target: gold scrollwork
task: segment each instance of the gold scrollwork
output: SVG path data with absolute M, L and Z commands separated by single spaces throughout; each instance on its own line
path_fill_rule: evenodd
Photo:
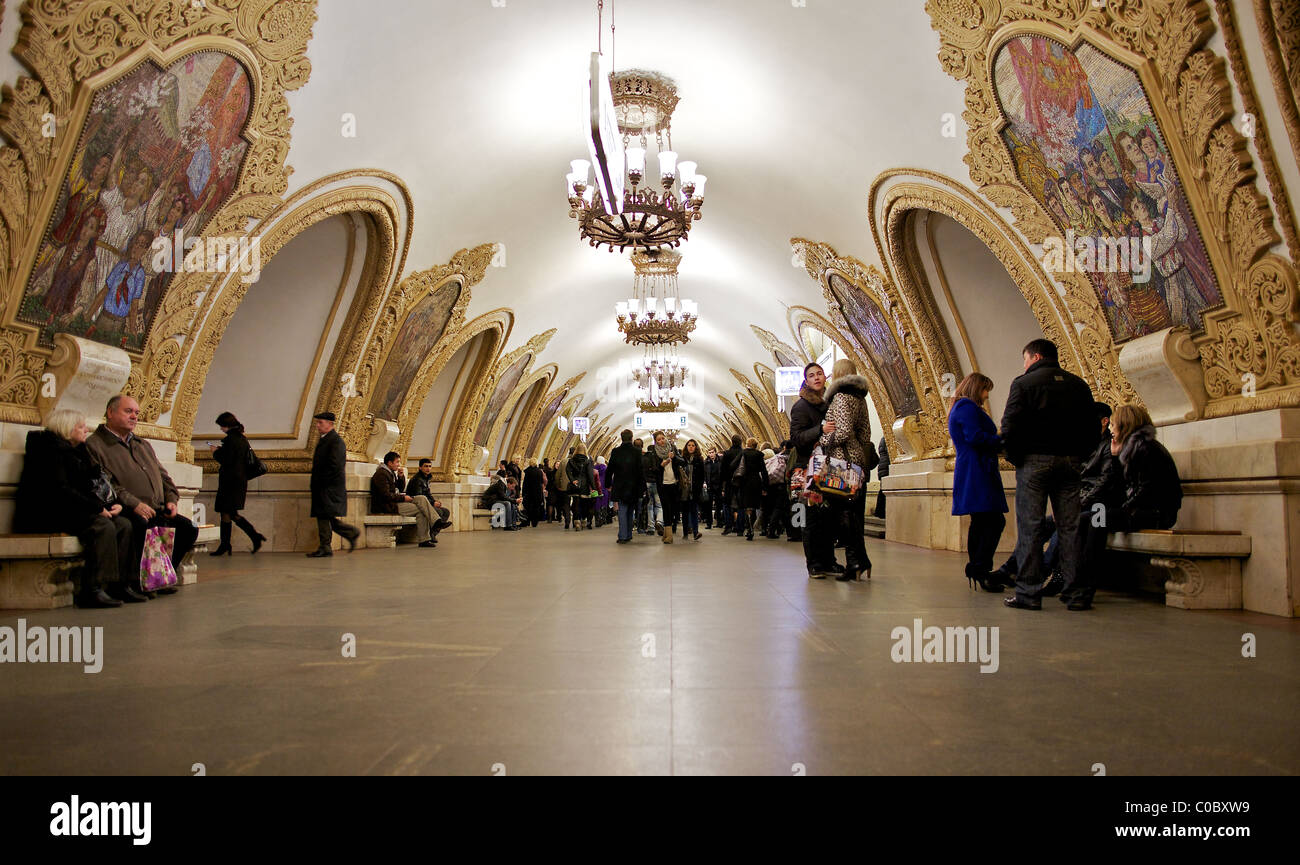
M 1225 307 L 1204 315 L 1205 331 L 1195 337 L 1210 399 L 1205 416 L 1223 416 L 1300 403 L 1300 377 L 1295 376 L 1292 359 L 1300 341 L 1296 327 L 1295 264 L 1268 251 L 1280 241 L 1269 202 L 1256 185 L 1256 175 L 1244 137 L 1234 128 L 1231 89 L 1223 60 L 1206 47 L 1215 27 L 1207 0 L 1168 0 L 1098 4 L 1012 0 L 927 0 L 926 9 L 940 38 L 939 63 L 950 76 L 966 83 L 967 163 L 972 181 L 990 202 L 1011 209 L 1017 229 L 1033 244 L 1053 230 L 1050 217 L 1020 184 L 1012 161 L 999 137 L 1002 119 L 993 87 L 992 62 L 997 49 L 1009 38 L 1027 33 L 1041 34 L 1073 46 L 1089 39 L 1137 72 L 1148 92 L 1193 209 L 1207 230 L 1201 235 L 1220 281 Z M 1261 312 L 1253 306 L 1255 285 L 1282 292 L 1273 305 L 1284 313 Z M 1082 356 L 1114 350 L 1107 330 L 1104 338 L 1086 339 Z M 1261 376 L 1254 398 L 1242 396 L 1245 369 Z M 1082 297 L 1079 285 L 1067 300 Z

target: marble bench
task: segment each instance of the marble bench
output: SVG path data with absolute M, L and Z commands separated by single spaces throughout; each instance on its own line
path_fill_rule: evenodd
M 471 530 L 476 531 L 489 531 L 492 527 L 492 512 L 490 509 L 476 508 L 471 511 L 472 523 Z
M 407 533 L 403 538 L 403 542 L 415 542 L 417 520 L 415 516 L 373 514 L 364 516 L 365 548 L 393 548 L 397 545 L 399 534 Z
M 35 609 L 53 609 L 73 605 L 72 572 L 82 565 L 82 546 L 75 536 L 64 534 L 0 534 L 0 609 L 28 610 Z M 208 544 L 219 539 L 219 528 L 215 525 L 200 525 L 194 548 L 183 558 L 178 576 L 181 585 L 197 583 L 197 555 L 206 552 Z
M 1182 609 L 1242 609 L 1241 560 L 1250 556 L 1252 548 L 1252 538 L 1239 532 L 1213 532 L 1174 530 L 1149 530 L 1130 533 L 1112 533 L 1108 539 L 1108 549 L 1148 556 L 1151 564 L 1167 573 L 1165 585 L 1166 605 Z

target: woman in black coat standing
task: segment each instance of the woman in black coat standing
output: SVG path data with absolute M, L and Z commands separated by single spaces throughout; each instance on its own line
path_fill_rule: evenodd
M 118 607 L 125 601 L 134 603 L 148 600 L 131 586 L 138 581 L 139 561 L 132 561 L 132 525 L 115 498 L 109 481 L 84 444 L 89 432 L 83 415 L 66 409 L 53 411 L 46 420 L 46 428 L 27 433 L 26 454 L 17 492 L 14 528 L 17 533 L 65 533 L 75 535 L 82 544 L 85 565 L 82 570 L 81 589 L 75 600 L 79 607 Z M 112 586 L 113 596 L 104 590 Z
M 745 530 L 745 536 L 748 541 L 754 540 L 753 531 L 756 519 L 756 511 L 762 506 L 763 496 L 768 484 L 768 477 L 762 453 L 757 449 L 758 440 L 751 437 L 746 441 L 746 445 L 741 454 L 741 464 L 744 468 L 742 479 L 738 487 L 738 500 L 741 520 Z
M 545 476 L 543 470 L 537 464 L 536 459 L 530 459 L 528 467 L 523 471 L 523 502 L 526 518 L 531 527 L 536 527 L 545 515 L 544 493 L 545 483 Z
M 221 538 L 219 547 L 209 555 L 216 556 L 234 553 L 231 543 L 232 525 L 238 525 L 248 536 L 252 544 L 252 552 L 256 553 L 267 539 L 245 518 L 238 513 L 245 507 L 248 481 L 248 467 L 252 448 L 244 434 L 244 427 L 231 412 L 222 412 L 215 421 L 226 435 L 220 446 L 210 443 L 213 458 L 219 463 L 218 488 L 214 509 L 221 515 L 220 530 Z
M 682 518 L 683 538 L 692 537 L 696 540 L 702 539 L 698 529 L 700 507 L 708 507 L 703 501 L 703 492 L 706 479 L 706 468 L 703 456 L 695 439 L 689 439 L 683 448 L 679 487 L 680 491 L 680 507 Z

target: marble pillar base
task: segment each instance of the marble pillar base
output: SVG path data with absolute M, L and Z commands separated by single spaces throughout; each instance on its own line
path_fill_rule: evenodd
M 930 549 L 964 551 L 970 520 L 968 516 L 953 516 L 953 472 L 945 468 L 945 460 L 931 459 L 891 465 L 891 474 L 881 481 L 886 497 L 886 537 L 890 540 Z M 1014 515 L 1014 472 L 1002 472 L 1008 503 L 1007 525 L 997 548 L 997 552 L 1009 554 L 1015 548 L 1016 534 Z M 869 508 L 874 505 L 874 496 L 869 501 Z

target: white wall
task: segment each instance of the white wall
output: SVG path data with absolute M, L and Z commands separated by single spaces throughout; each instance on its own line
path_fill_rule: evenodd
M 1024 372 L 1020 350 L 1028 341 L 1044 336 L 1029 305 L 997 258 L 978 238 L 959 223 L 943 215 L 930 213 L 928 217 L 934 224 L 935 247 L 952 293 L 957 312 L 964 322 L 974 359 L 980 371 L 995 382 L 990 401 L 993 419 L 1000 420 L 1011 380 Z M 917 219 L 917 249 L 926 268 L 926 277 L 960 359 L 969 362 L 957 327 L 953 310 L 949 307 L 931 260 L 925 236 L 925 221 Z M 972 367 L 953 372 L 959 381 Z
M 430 389 L 416 421 L 407 459 L 416 460 L 426 457 L 433 458 L 437 464 L 435 445 L 438 441 L 439 429 L 447 410 L 458 375 L 468 359 L 476 358 L 485 335 L 480 334 L 456 352 L 447 363 Z
M 310 387 L 303 421 L 294 428 L 298 407 L 343 277 L 349 239 L 354 230 L 350 216 L 342 215 L 323 220 L 290 241 L 264 266 L 261 278 L 250 286 L 217 349 L 201 395 L 195 435 L 219 434 L 214 421 L 219 412 L 230 410 L 241 420 L 249 434 L 286 434 L 294 437 L 278 441 L 281 447 L 304 446 L 308 423 L 316 398 L 316 386 Z M 316 382 L 323 376 L 338 331 L 355 290 L 364 257 L 364 234 L 359 231 L 344 299 L 335 316 L 330 340 L 316 370 Z

